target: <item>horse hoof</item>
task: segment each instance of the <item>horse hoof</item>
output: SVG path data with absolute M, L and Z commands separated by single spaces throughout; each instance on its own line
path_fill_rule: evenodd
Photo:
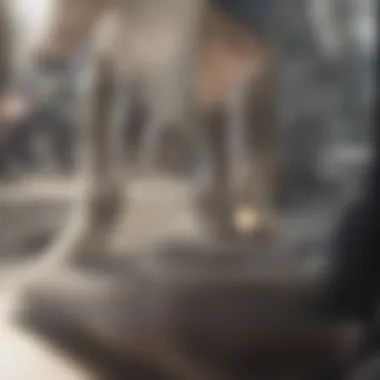
M 234 225 L 238 233 L 243 234 L 251 233 L 254 231 L 260 230 L 263 225 L 264 221 L 259 212 L 255 209 L 251 207 L 247 206 L 243 206 L 236 209 L 233 215 L 233 219 Z
M 275 235 L 275 226 L 274 219 L 266 215 L 261 214 L 258 210 L 253 207 L 248 205 L 244 205 L 237 208 L 233 215 L 233 221 L 234 225 L 237 235 L 244 238 L 249 237 L 256 239 L 272 239 Z

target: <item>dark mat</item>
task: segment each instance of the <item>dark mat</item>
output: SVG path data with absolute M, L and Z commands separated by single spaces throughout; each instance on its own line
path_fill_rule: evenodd
M 240 257 L 223 252 L 215 253 L 215 248 L 198 247 L 196 255 L 190 245 L 179 254 L 179 245 L 171 251 L 162 249 L 163 263 L 154 270 L 146 266 L 148 277 L 131 265 L 128 271 L 120 271 L 118 275 L 111 271 L 97 272 L 72 270 L 30 287 L 24 296 L 24 309 L 17 317 L 20 324 L 42 336 L 56 346 L 68 352 L 72 357 L 83 362 L 103 379 L 157 379 L 164 378 L 155 370 L 148 370 L 147 365 L 132 358 L 126 346 L 127 338 L 123 318 L 132 316 L 126 310 L 132 310 L 132 315 L 155 315 L 155 291 L 166 297 L 171 292 L 170 281 L 180 284 L 181 289 L 168 304 L 171 311 L 168 318 L 173 322 L 180 341 L 184 343 L 185 349 L 196 357 L 201 354 L 199 348 L 203 348 L 208 352 L 217 352 L 214 365 L 218 365 L 225 352 L 224 348 L 214 347 L 213 336 L 225 330 L 226 323 L 232 318 L 228 329 L 240 331 L 247 329 L 247 336 L 258 336 L 268 346 L 263 350 L 272 352 L 265 333 L 270 327 L 262 333 L 260 327 L 252 326 L 251 314 L 257 317 L 256 309 L 268 307 L 276 309 L 269 317 L 269 327 L 286 320 L 283 330 L 277 330 L 286 337 L 291 336 L 285 324 L 292 320 L 292 315 L 302 314 L 302 321 L 311 322 L 311 329 L 305 330 L 310 337 L 318 335 L 315 331 L 327 332 L 315 349 L 320 353 L 330 336 L 334 325 L 326 325 L 312 310 L 318 290 L 312 282 L 306 283 L 301 279 L 282 279 L 283 283 L 274 281 L 273 283 L 262 278 L 248 285 L 225 285 L 216 279 L 216 289 L 210 278 L 217 278 L 221 271 L 234 275 L 246 264 L 244 256 Z M 209 304 L 221 315 L 228 310 L 215 324 Z M 198 272 L 202 262 L 205 266 L 202 276 L 195 283 L 193 275 Z M 234 363 L 226 358 L 228 372 L 241 360 L 233 357 Z M 195 309 L 203 309 L 206 318 L 196 318 Z M 289 348 L 298 352 L 303 343 L 299 341 Z M 200 329 L 204 331 L 194 340 L 191 333 Z M 290 331 L 298 331 L 297 323 L 290 322 Z M 178 254 L 178 260 L 164 260 Z M 130 289 L 133 298 L 125 301 Z M 251 345 L 250 340 L 245 339 L 245 348 Z M 246 300 L 255 299 L 254 307 Z M 243 317 L 241 322 L 236 320 L 236 316 Z M 187 280 L 192 278 L 192 284 L 187 285 Z M 277 360 L 283 355 L 276 352 Z M 208 338 L 209 326 L 213 330 Z M 150 256 L 144 256 L 141 262 L 145 261 Z M 173 265 L 168 272 L 169 262 Z M 222 340 L 221 347 L 228 341 Z M 167 275 L 172 272 L 172 280 Z M 235 308 L 239 311 L 230 313 Z
M 110 279 L 105 276 L 100 280 L 97 276 L 80 273 L 67 273 L 65 277 L 31 288 L 25 295 L 25 302 L 23 311 L 16 316 L 16 322 L 24 328 L 40 335 L 50 343 L 69 354 L 73 358 L 83 364 L 93 372 L 96 378 L 108 380 L 120 380 L 125 379 L 142 380 L 165 379 L 156 370 L 149 368 L 143 363 L 129 357 L 120 343 L 107 340 L 107 332 L 97 331 L 91 324 L 92 316 L 104 316 L 108 311 L 107 307 Z M 111 322 L 113 318 L 108 318 L 107 323 Z

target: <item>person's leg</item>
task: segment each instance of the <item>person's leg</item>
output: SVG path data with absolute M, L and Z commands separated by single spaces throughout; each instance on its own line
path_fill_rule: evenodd
M 367 199 L 357 199 L 351 204 L 347 206 L 342 216 L 340 224 L 333 238 L 332 250 L 331 277 L 328 281 L 324 302 L 329 313 L 367 320 L 371 320 L 375 313 L 378 290 L 380 259 L 373 236 L 374 231 L 372 224 L 375 216 L 372 202 Z

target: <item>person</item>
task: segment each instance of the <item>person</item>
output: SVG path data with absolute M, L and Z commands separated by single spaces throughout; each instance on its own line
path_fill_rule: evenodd
M 346 206 L 337 229 L 333 236 L 331 248 L 332 260 L 329 277 L 323 299 L 324 306 L 329 314 L 343 316 L 349 318 L 358 319 L 367 323 L 371 326 L 375 325 L 378 311 L 380 284 L 380 150 L 380 125 L 375 125 L 374 130 L 374 157 L 371 171 L 368 180 L 366 192 Z
M 73 123 L 66 115 L 48 104 L 37 105 L 31 106 L 23 96 L 10 96 L 3 102 L 0 101 L 0 118 L 3 130 L 0 143 L 0 172 L 3 177 L 9 174 L 10 165 L 17 163 L 27 170 L 34 170 L 38 165 L 38 158 L 33 150 L 33 141 L 37 135 L 43 135 L 47 137 L 53 148 L 54 156 L 60 168 L 64 173 L 69 172 L 73 169 L 74 163 L 74 158 L 75 136 Z
M 234 18 L 244 25 L 249 27 L 262 35 L 272 35 L 275 29 L 277 9 L 276 11 L 277 1 L 271 0 L 214 0 L 214 1 L 219 7 L 227 12 Z

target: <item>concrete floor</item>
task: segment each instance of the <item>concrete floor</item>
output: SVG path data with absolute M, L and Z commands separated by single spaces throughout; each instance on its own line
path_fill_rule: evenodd
M 50 347 L 40 339 L 15 327 L 10 320 L 7 310 L 7 299 L 10 293 L 9 285 L 16 277 L 22 277 L 30 262 L 25 260 L 25 252 L 19 252 L 23 248 L 19 241 L 28 241 L 29 236 L 48 229 L 52 232 L 64 224 L 68 214 L 69 205 L 75 200 L 80 184 L 74 181 L 32 179 L 10 186 L 1 186 L 0 191 L 0 246 L 3 264 L 0 270 L 0 380 L 81 380 L 90 379 L 91 375 L 63 355 Z M 134 181 L 131 185 L 131 203 L 128 217 L 121 225 L 115 236 L 115 245 L 121 250 L 142 247 L 166 240 L 201 240 L 205 237 L 191 205 L 192 188 L 184 181 L 153 178 Z M 292 227 L 294 231 L 298 230 L 300 225 L 306 225 L 305 221 L 297 222 L 297 216 L 292 222 L 299 225 Z M 318 265 L 318 260 L 309 262 L 313 268 Z M 18 255 L 18 261 L 11 260 Z M 306 219 L 316 220 L 310 216 Z
M 20 329 L 11 322 L 8 313 L 8 300 L 11 290 L 9 286 L 16 278 L 20 278 L 30 265 L 30 258 L 24 261 L 25 254 L 23 241 L 28 242 L 29 237 L 47 229 L 52 232 L 63 225 L 68 215 L 70 203 L 75 200 L 80 184 L 75 182 L 45 180 L 40 178 L 22 181 L 0 188 L 0 246 L 3 263 L 0 270 L 0 380 L 83 380 L 90 379 L 91 375 L 67 358 L 63 353 L 53 349 L 38 337 Z M 173 180 L 166 182 L 161 179 L 147 181 L 141 180 L 131 184 L 132 199 L 129 218 L 121 226 L 115 244 L 121 248 L 149 244 L 160 239 L 173 238 L 181 238 L 190 239 L 198 234 L 194 214 L 188 212 L 191 190 L 186 184 Z

